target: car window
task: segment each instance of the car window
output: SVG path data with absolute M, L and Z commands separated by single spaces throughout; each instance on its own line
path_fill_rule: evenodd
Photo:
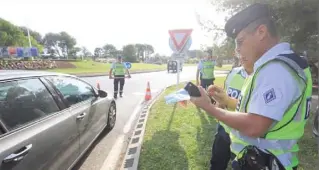
M 0 118 L 8 129 L 11 130 L 38 119 L 55 112 L 59 111 L 58 107 L 51 95 L 43 84 L 39 79 L 30 79 L 26 80 L 21 80 L 6 82 L 0 82 Z
M 57 76 L 55 77 L 49 77 L 49 79 L 53 84 L 61 93 L 65 100 L 67 101 L 69 105 L 73 105 L 96 97 L 93 90 L 91 86 L 88 84 L 80 80 L 74 78 L 68 77 Z

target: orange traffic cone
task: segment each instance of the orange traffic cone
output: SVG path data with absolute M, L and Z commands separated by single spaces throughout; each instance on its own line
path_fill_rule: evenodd
M 148 81 L 147 85 L 145 97 L 145 101 L 147 101 L 151 100 L 152 96 L 151 95 L 150 84 Z
M 97 89 L 100 90 L 100 85 L 98 81 L 97 84 Z

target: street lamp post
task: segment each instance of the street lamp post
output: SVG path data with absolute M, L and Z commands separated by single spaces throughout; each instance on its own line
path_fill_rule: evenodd
M 30 34 L 29 29 L 28 27 L 27 30 L 28 37 L 29 45 L 30 49 L 32 47 Z

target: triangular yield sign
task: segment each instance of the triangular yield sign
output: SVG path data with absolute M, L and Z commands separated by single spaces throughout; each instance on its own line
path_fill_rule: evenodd
M 192 29 L 180 29 L 178 30 L 169 30 L 169 34 L 177 51 L 178 51 L 182 50 L 190 36 L 192 32 Z

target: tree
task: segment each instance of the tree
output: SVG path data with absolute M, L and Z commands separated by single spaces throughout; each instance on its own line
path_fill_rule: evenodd
M 117 52 L 117 50 L 115 46 L 111 44 L 107 44 L 103 46 L 104 57 L 108 58 L 109 57 L 115 58 L 114 57 L 116 56 Z
M 20 28 L 26 37 L 27 35 L 28 37 L 28 29 L 29 29 L 30 36 L 34 38 L 37 42 L 37 43 L 42 44 L 43 44 L 43 40 L 42 35 L 38 32 L 30 29 L 26 27 L 22 26 L 18 28 Z
M 307 51 L 309 62 L 310 64 L 318 62 L 319 50 L 319 33 L 317 29 L 319 28 L 319 24 L 317 18 L 319 14 L 318 4 L 318 0 L 217 0 L 210 0 L 211 4 L 216 7 L 218 12 L 224 12 L 230 16 L 238 12 L 248 6 L 252 4 L 257 2 L 269 4 L 272 10 L 273 18 L 276 23 L 280 36 L 281 34 L 282 41 L 287 41 L 291 43 L 294 50 L 298 53 L 302 52 Z M 215 33 L 215 38 L 217 39 L 225 36 L 223 29 L 224 28 L 219 26 L 212 20 L 204 20 L 198 13 L 197 15 L 198 21 L 202 28 L 208 32 Z M 231 39 L 226 41 L 232 41 Z
M 273 11 L 273 15 L 278 27 L 278 30 L 281 35 L 282 39 L 291 43 L 296 51 L 300 52 L 305 50 L 310 51 L 311 55 L 319 54 L 318 45 L 319 45 L 318 38 L 318 34 L 317 27 L 318 23 L 317 19 L 318 5 L 318 0 L 235 0 L 221 0 L 219 1 L 215 0 L 211 0 L 211 3 L 215 6 L 217 6 L 219 11 L 223 11 L 229 14 L 233 14 L 256 2 L 266 3 L 270 5 Z M 212 31 L 217 29 L 207 23 L 215 23 L 212 21 L 205 21 L 200 24 L 206 28 L 211 28 Z
M 54 52 L 54 53 L 58 55 L 60 57 L 62 56 L 62 52 L 59 46 L 60 41 L 60 37 L 59 34 L 55 33 L 48 33 L 44 36 L 43 40 L 43 44 L 44 44 L 46 49 L 51 52 L 51 55 L 53 55 L 53 50 Z
M 7 21 L 1 18 L 0 19 L 0 46 L 8 46 L 25 47 L 29 47 L 29 42 L 28 37 L 24 35 L 22 30 L 18 27 Z M 42 52 L 43 46 L 36 41 L 33 37 L 30 37 L 32 46 L 38 48 L 39 52 Z
M 136 54 L 136 55 L 139 59 L 140 57 L 143 62 L 145 61 L 145 60 L 144 52 L 146 56 L 148 56 L 154 53 L 154 49 L 152 45 L 146 44 L 135 44 Z
M 61 57 L 63 56 L 66 57 L 69 55 L 71 56 L 74 55 L 74 51 L 73 49 L 76 44 L 76 40 L 66 32 L 62 31 L 64 32 L 56 33 L 48 33 L 44 36 L 43 41 L 43 43 L 48 50 L 54 50 L 56 54 Z M 78 49 L 74 50 L 77 51 L 78 51 Z
M 123 51 L 121 50 L 117 50 L 114 52 L 114 56 L 119 56 L 123 55 Z
M 137 52 L 137 57 L 142 59 L 142 61 L 144 61 L 144 57 L 145 45 L 141 44 L 135 44 L 136 54 Z
M 81 51 L 84 57 L 91 57 L 92 55 L 92 54 L 87 48 L 83 46 L 81 49 Z
M 219 1 L 215 0 L 211 0 L 211 3 L 216 6 L 218 6 L 219 11 L 226 11 L 230 14 L 237 12 L 252 4 L 257 2 L 269 4 L 272 10 L 273 18 L 275 21 L 278 28 L 279 34 L 281 35 L 282 41 L 287 41 L 291 43 L 294 51 L 298 53 L 307 52 L 307 57 L 309 61 L 310 67 L 314 68 L 312 72 L 314 82 L 317 81 L 318 72 L 318 68 L 313 64 L 318 63 L 319 50 L 318 45 L 319 47 L 319 21 L 318 23 L 319 11 L 318 0 L 235 0 L 221 0 Z M 202 24 L 204 26 L 208 24 Z
M 129 45 L 125 45 L 123 48 L 123 56 L 125 61 L 130 62 L 135 62 L 137 61 L 136 50 L 134 45 L 130 44 Z
M 76 44 L 76 39 L 74 38 L 66 32 L 65 33 L 64 31 L 59 33 L 59 39 L 60 37 L 59 42 L 60 40 L 59 46 L 66 57 L 66 55 L 71 55 L 71 51 L 69 51 L 73 49 Z M 75 51 L 78 51 L 79 49 L 78 47 Z M 73 50 L 72 53 L 73 55 L 74 53 L 74 52 Z
M 98 47 L 94 49 L 94 60 L 97 58 L 101 57 L 103 52 L 103 49 L 99 47 Z
M 146 44 L 145 47 L 146 49 L 145 50 L 146 56 L 149 56 L 154 53 L 154 47 L 152 45 L 148 44 Z
M 81 51 L 81 48 L 79 47 L 75 47 L 71 49 L 67 52 L 70 53 L 68 55 L 74 58 L 77 58 L 77 54 Z

